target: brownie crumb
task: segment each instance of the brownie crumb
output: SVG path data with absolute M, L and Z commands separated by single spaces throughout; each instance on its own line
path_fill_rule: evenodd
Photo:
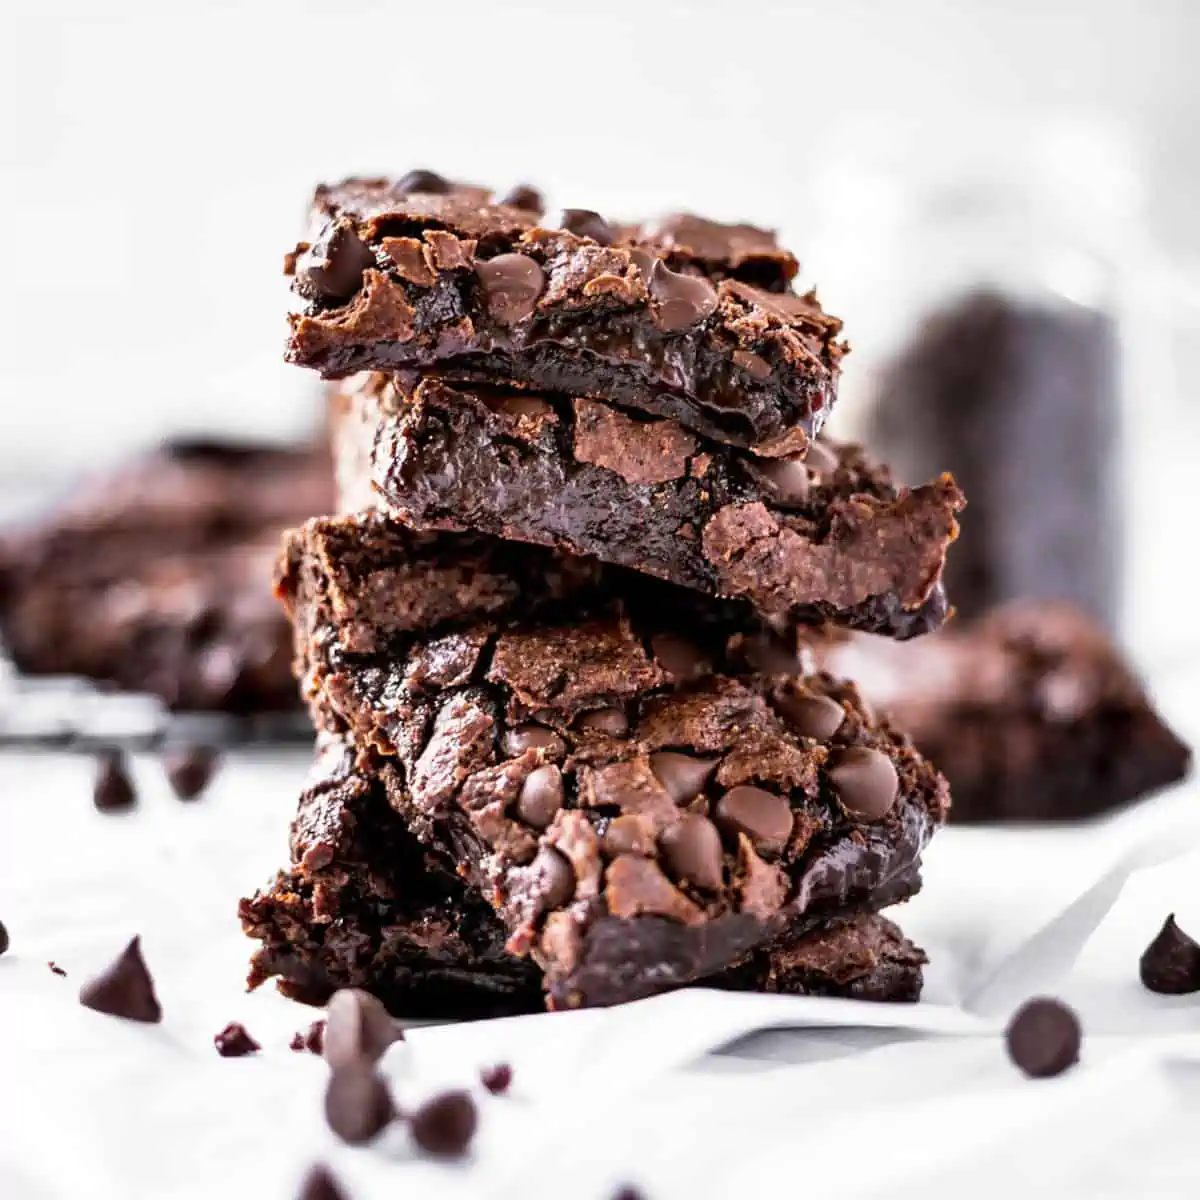
M 481 1071 L 481 1081 L 485 1089 L 494 1095 L 501 1095 L 508 1091 L 512 1083 L 513 1073 L 511 1066 L 507 1064 L 498 1064 Z
M 214 748 L 197 745 L 182 745 L 169 748 L 163 753 L 163 767 L 168 780 L 177 797 L 182 800 L 190 800 L 196 798 L 207 788 L 217 769 L 219 757 Z
M 337 991 L 329 1001 L 323 1039 L 323 1055 L 331 1067 L 336 1068 L 357 1064 L 369 1065 L 378 1061 L 392 1043 L 404 1038 L 403 1029 L 376 997 L 360 989 L 347 988 Z
M 1176 924 L 1174 914 L 1170 914 L 1160 931 L 1144 952 L 1140 960 L 1140 978 L 1147 989 L 1160 994 L 1179 995 L 1200 991 L 1200 945 Z
M 323 1054 L 324 1036 L 326 1024 L 325 1019 L 318 1019 L 310 1024 L 307 1030 L 295 1032 L 289 1044 L 292 1051 L 299 1052 L 307 1052 L 317 1055 Z
M 214 1044 L 218 1054 L 223 1057 L 242 1057 L 261 1050 L 261 1045 L 252 1037 L 241 1023 L 231 1022 L 214 1037 Z
M 331 1071 L 326 1090 L 324 1104 L 327 1123 L 332 1131 L 341 1139 L 350 1145 L 360 1145 L 371 1141 L 391 1122 L 395 1112 L 391 1095 L 385 1080 L 369 1066 L 361 1062 L 341 1067 Z
M 426 1152 L 435 1156 L 449 1158 L 460 1157 L 467 1151 L 477 1127 L 477 1109 L 471 1097 L 465 1091 L 450 1091 L 438 1095 L 421 1106 L 409 1119 L 414 1140 Z
M 57 976 L 66 978 L 67 972 L 54 961 L 49 961 L 47 965 L 50 971 Z
M 1078 1062 L 1081 1042 L 1081 1027 L 1077 1016 L 1073 1010 L 1056 999 L 1043 997 L 1030 1000 L 1017 1011 L 1006 1030 L 1006 1040 L 1010 1058 L 1026 1075 L 1035 1078 L 1046 1078 L 1059 1075 Z
M 0 922 L 0 955 L 2 955 L 8 950 L 10 943 L 9 934 L 3 922 Z
M 93 796 L 93 802 L 96 809 L 105 813 L 126 811 L 136 804 L 136 792 L 128 771 L 125 755 L 119 749 L 103 752 L 97 759 Z
M 327 1167 L 319 1163 L 310 1169 L 301 1187 L 297 1200 L 345 1200 L 345 1194 Z
M 130 1020 L 147 1023 L 158 1023 L 162 1017 L 162 1011 L 155 993 L 153 982 L 141 953 L 140 936 L 135 936 L 112 964 L 81 988 L 79 996 L 81 1004 L 95 1011 Z

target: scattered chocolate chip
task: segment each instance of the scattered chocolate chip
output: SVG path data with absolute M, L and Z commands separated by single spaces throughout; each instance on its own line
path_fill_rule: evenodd
M 729 832 L 746 834 L 761 852 L 780 853 L 786 845 L 792 832 L 793 818 L 789 804 L 783 797 L 750 785 L 739 785 L 726 792 L 717 803 L 715 813 L 718 823 Z
M 231 1022 L 214 1037 L 214 1044 L 218 1054 L 223 1057 L 242 1057 L 261 1050 L 260 1044 L 251 1036 L 243 1025 L 237 1022 Z
M 319 1055 L 323 1054 L 324 1036 L 326 1024 L 325 1020 L 320 1019 L 311 1023 L 307 1030 L 294 1033 L 289 1045 L 291 1050 L 298 1052 L 307 1052 Z
M 10 940 L 8 932 L 2 921 L 0 923 L 0 955 L 3 955 L 9 948 L 10 944 Z
M 665 633 L 654 636 L 651 640 L 651 650 L 660 665 L 677 680 L 686 682 L 696 679 L 707 673 L 709 666 L 703 654 L 690 642 L 676 634 Z
M 340 1067 L 332 1071 L 327 1082 L 324 1104 L 326 1119 L 331 1130 L 344 1141 L 353 1145 L 364 1144 L 374 1139 L 390 1122 L 394 1114 L 394 1105 L 385 1080 L 367 1063 L 360 1060 L 354 1064 Z
M 510 755 L 517 756 L 531 749 L 544 751 L 547 757 L 555 758 L 560 757 L 565 753 L 566 747 L 561 737 L 552 730 L 540 725 L 530 723 L 521 725 L 507 732 L 505 739 L 505 748 Z
M 645 1200 L 644 1193 L 629 1184 L 618 1189 L 612 1200 Z
M 1006 1041 L 1010 1058 L 1026 1075 L 1036 1078 L 1057 1076 L 1078 1062 L 1081 1041 L 1081 1028 L 1076 1014 L 1064 1004 L 1052 998 L 1035 998 L 1022 1006 L 1010 1021 L 1006 1033 Z
M 495 1095 L 505 1094 L 509 1089 L 513 1078 L 513 1072 L 511 1066 L 507 1064 L 498 1064 L 481 1071 L 481 1082 L 486 1090 Z
M 364 271 L 375 265 L 375 256 L 351 225 L 345 223 L 331 226 L 302 258 L 297 273 L 305 291 L 321 298 L 343 301 L 350 298 L 360 289 Z
M 809 498 L 811 485 L 808 466 L 802 456 L 769 459 L 760 459 L 755 464 L 755 472 L 770 491 L 772 497 L 778 505 L 785 507 L 802 505 Z
M 182 745 L 168 748 L 163 755 L 164 770 L 173 790 L 178 798 L 185 800 L 194 799 L 204 791 L 214 775 L 218 762 L 217 752 L 211 747 L 196 745 Z
M 102 752 L 97 759 L 93 795 L 94 806 L 99 811 L 109 813 L 129 810 L 136 802 L 136 793 L 128 771 L 124 753 L 118 750 Z
M 574 894 L 576 883 L 574 871 L 570 863 L 563 854 L 549 846 L 542 846 L 530 868 L 535 881 L 533 890 L 540 897 L 540 905 L 543 910 L 554 910 L 562 907 L 570 901 Z
M 651 267 L 648 284 L 651 295 L 658 301 L 657 324 L 664 332 L 673 332 L 692 326 L 712 314 L 717 309 L 718 299 L 716 289 L 708 280 L 701 276 L 681 274 L 670 270 L 660 258 Z
M 845 717 L 845 711 L 840 703 L 826 696 L 791 693 L 782 693 L 775 697 L 775 707 L 785 718 L 792 729 L 801 736 L 822 740 L 830 738 L 841 726 Z
M 650 755 L 649 762 L 652 772 L 677 804 L 686 804 L 700 794 L 716 767 L 717 758 L 700 758 L 672 751 L 661 751 Z
M 398 197 L 413 194 L 444 194 L 450 191 L 451 186 L 448 180 L 439 174 L 427 169 L 412 169 L 394 183 L 392 190 Z
M 323 1037 L 323 1057 L 333 1069 L 361 1064 L 366 1065 L 376 1063 L 394 1042 L 404 1038 L 403 1029 L 374 995 L 360 989 L 349 988 L 336 991 L 328 1002 L 326 1022 Z
M 48 969 L 57 976 L 66 978 L 67 972 L 53 960 L 47 962 Z
M 529 256 L 517 253 L 506 253 L 477 264 L 476 271 L 485 291 L 488 310 L 495 319 L 503 324 L 513 324 L 532 316 L 545 284 L 545 275 L 540 265 Z
M 564 795 L 562 773 L 557 765 L 545 764 L 533 770 L 523 783 L 516 805 L 517 815 L 527 824 L 538 830 L 546 829 L 562 806 Z
M 583 714 L 578 720 L 577 724 L 580 729 L 603 733 L 615 737 L 621 737 L 627 734 L 629 730 L 628 718 L 622 709 L 615 707 L 607 707 Z
M 162 1011 L 155 993 L 154 985 L 142 955 L 139 936 L 135 936 L 112 964 L 81 988 L 79 998 L 81 1004 L 95 1011 L 139 1022 L 156 1023 L 162 1019 Z
M 329 1169 L 319 1163 L 311 1168 L 303 1183 L 297 1200 L 346 1200 L 344 1193 Z
M 839 466 L 838 456 L 827 446 L 819 441 L 811 441 L 806 452 L 805 461 L 810 470 L 814 472 L 818 477 L 828 477 L 835 474 Z
M 567 208 L 560 212 L 557 223 L 559 227 L 580 237 L 588 238 L 603 246 L 610 246 L 614 239 L 614 232 L 606 220 L 595 211 L 583 209 Z
M 451 1158 L 463 1155 L 468 1148 L 477 1128 L 477 1109 L 471 1097 L 465 1091 L 449 1091 L 433 1098 L 420 1107 L 410 1118 L 410 1126 L 414 1140 L 425 1152 L 441 1157 Z
M 768 361 L 755 353 L 743 350 L 735 350 L 732 355 L 733 362 L 753 378 L 762 381 L 770 377 L 771 369 Z
M 838 748 L 829 756 L 828 769 L 832 785 L 848 815 L 857 821 L 869 823 L 880 820 L 892 809 L 898 795 L 899 783 L 895 766 L 886 754 L 873 748 L 857 746 Z
M 660 837 L 664 860 L 672 875 L 678 880 L 688 882 L 702 889 L 715 890 L 721 887 L 723 880 L 723 851 L 720 836 L 714 824 L 705 816 L 690 812 L 667 828 Z
M 526 184 L 518 184 L 508 191 L 500 200 L 500 204 L 539 214 L 545 211 L 545 204 L 543 196 L 536 188 Z
M 1174 914 L 1170 914 L 1162 928 L 1141 956 L 1139 967 L 1141 980 L 1147 989 L 1160 994 L 1179 995 L 1200 991 L 1200 945 L 1176 924 Z

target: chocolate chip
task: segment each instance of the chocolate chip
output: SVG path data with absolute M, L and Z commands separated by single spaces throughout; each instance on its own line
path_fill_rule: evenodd
M 1009 1023 L 1006 1034 L 1008 1052 L 1014 1064 L 1030 1077 L 1043 1078 L 1059 1075 L 1078 1061 L 1081 1042 L 1081 1028 L 1076 1014 L 1064 1004 L 1052 998 L 1035 998 L 1022 1006 Z
M 718 890 L 723 881 L 723 853 L 720 836 L 712 822 L 700 814 L 688 813 L 664 831 L 660 839 L 665 863 L 674 877 L 703 889 Z
M 164 752 L 163 763 L 166 775 L 176 795 L 183 800 L 193 799 L 206 789 L 214 774 L 219 760 L 216 751 L 208 746 L 188 745 L 169 748 Z
M 545 752 L 546 757 L 555 758 L 560 757 L 566 752 L 566 746 L 561 737 L 552 730 L 538 724 L 523 724 L 509 731 L 505 737 L 505 748 L 510 755 L 517 756 L 529 750 L 540 750 Z
M 527 824 L 538 830 L 543 830 L 548 827 L 562 806 L 564 794 L 562 775 L 558 765 L 546 764 L 535 769 L 524 781 L 517 801 L 516 810 L 519 817 Z
M 347 988 L 335 992 L 328 1002 L 322 1052 L 327 1063 L 335 1069 L 357 1064 L 368 1065 L 377 1062 L 394 1042 L 404 1038 L 403 1029 L 376 997 L 361 989 Z
M 780 637 L 768 632 L 747 637 L 743 643 L 745 656 L 750 666 L 756 673 L 770 675 L 797 675 L 803 673 L 804 665 L 794 650 L 788 647 Z
M 774 501 L 782 507 L 802 505 L 809 497 L 811 487 L 808 466 L 802 456 L 771 459 L 760 459 L 754 465 L 755 472 L 768 488 Z
M 760 381 L 767 379 L 771 373 L 771 368 L 768 361 L 755 353 L 743 350 L 735 350 L 732 355 L 732 359 L 735 364 L 754 378 Z
M 839 459 L 833 450 L 826 444 L 818 440 L 813 440 L 809 445 L 805 458 L 806 465 L 819 477 L 829 477 L 835 474 L 839 464 Z
M 49 961 L 47 964 L 48 968 L 54 975 L 65 978 L 68 973 L 54 961 Z
M 842 725 L 845 715 L 843 706 L 828 696 L 813 695 L 785 692 L 775 696 L 775 706 L 796 733 L 802 736 L 822 740 L 830 738 Z
M 481 1072 L 481 1082 L 486 1090 L 495 1095 L 505 1094 L 512 1084 L 513 1072 L 511 1066 L 507 1064 L 498 1064 Z
M 471 1097 L 465 1091 L 449 1091 L 433 1098 L 420 1107 L 410 1118 L 410 1126 L 414 1140 L 425 1152 L 441 1157 L 458 1157 L 466 1153 L 477 1127 L 477 1109 Z
M 656 635 L 651 639 L 651 650 L 660 665 L 678 681 L 692 681 L 709 672 L 709 666 L 703 654 L 689 641 L 675 634 L 665 633 Z
M 625 1185 L 618 1189 L 612 1200 L 645 1200 L 644 1194 L 638 1189 L 629 1185 Z
M 1161 930 L 1147 948 L 1140 959 L 1140 978 L 1147 989 L 1160 994 L 1179 995 L 1200 991 L 1200 944 L 1179 928 L 1172 913 L 1166 920 Z
M 392 190 L 398 197 L 413 194 L 444 194 L 450 191 L 451 185 L 449 181 L 438 173 L 425 169 L 412 169 L 393 184 Z
M 498 322 L 511 325 L 532 316 L 545 284 L 545 275 L 540 265 L 526 254 L 506 253 L 477 264 L 476 271 L 485 291 L 488 310 Z
M 500 200 L 500 204 L 539 214 L 545 211 L 544 198 L 538 190 L 530 185 L 524 184 L 518 184 L 508 191 Z
M 677 804 L 686 804 L 700 794 L 716 766 L 717 758 L 699 758 L 673 751 L 661 751 L 650 755 L 649 761 L 652 772 Z
M 139 936 L 135 936 L 112 964 L 81 988 L 79 998 L 81 1004 L 95 1011 L 143 1023 L 156 1023 L 161 1020 L 162 1011 L 156 996 L 152 979 L 142 956 Z
M 4 922 L 0 922 L 0 955 L 3 955 L 9 949 L 10 943 L 9 933 L 3 923 Z
M 588 238 L 603 246 L 610 246 L 614 239 L 614 232 L 606 220 L 595 211 L 583 209 L 567 208 L 560 212 L 557 223 L 559 227 L 580 237 Z
M 218 1054 L 223 1057 L 241 1057 L 260 1051 L 261 1047 L 241 1023 L 231 1022 L 214 1037 L 214 1044 Z
M 898 796 L 899 782 L 895 766 L 887 755 L 870 747 L 852 746 L 837 749 L 829 756 L 828 769 L 831 783 L 848 815 L 856 821 L 868 823 L 880 820 L 891 810 Z
M 365 1144 L 375 1138 L 390 1122 L 394 1114 L 394 1105 L 385 1080 L 367 1063 L 360 1061 L 352 1065 L 339 1067 L 331 1072 L 327 1084 L 324 1101 L 325 1116 L 330 1129 L 342 1140 L 353 1145 Z
M 793 818 L 789 804 L 783 797 L 751 785 L 739 785 L 726 792 L 718 802 L 715 813 L 718 823 L 732 833 L 745 833 L 760 851 L 778 853 L 784 849 L 792 832 Z
M 306 1031 L 298 1031 L 293 1035 L 289 1045 L 292 1050 L 298 1052 L 307 1052 L 319 1055 L 323 1054 L 324 1036 L 326 1025 L 325 1020 L 320 1019 L 311 1023 Z
M 128 772 L 124 754 L 118 750 L 103 752 L 97 760 L 93 794 L 93 802 L 96 810 L 107 813 L 125 811 L 133 807 L 136 802 L 136 792 Z
M 298 275 L 306 291 L 316 296 L 333 300 L 346 300 L 353 296 L 360 288 L 364 271 L 375 265 L 375 256 L 350 224 L 342 223 L 328 229 L 301 260 Z
M 566 905 L 573 897 L 576 884 L 574 871 L 570 863 L 563 854 L 549 846 L 542 846 L 530 868 L 534 879 L 533 890 L 538 896 L 540 905 L 543 911 L 558 909 Z
M 629 721 L 624 711 L 616 707 L 606 707 L 583 714 L 577 721 L 578 728 L 617 737 L 625 736 L 629 730 Z
M 657 324 L 664 332 L 678 331 L 695 324 L 712 314 L 717 309 L 718 299 L 716 290 L 710 282 L 701 276 L 688 275 L 671 271 L 660 258 L 651 267 L 648 284 L 650 293 L 658 301 Z
M 345 1200 L 345 1195 L 330 1171 L 323 1165 L 318 1164 L 311 1168 L 302 1185 L 298 1200 Z

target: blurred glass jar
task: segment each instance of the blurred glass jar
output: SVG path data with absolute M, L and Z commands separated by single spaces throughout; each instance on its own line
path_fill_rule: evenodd
M 1185 440 L 1193 457 L 1200 449 L 1200 437 L 1169 376 L 1163 271 L 1144 230 L 1142 173 L 1127 140 L 1110 127 L 1073 121 L 972 120 L 956 133 L 880 120 L 841 128 L 814 181 L 815 210 L 805 259 L 826 307 L 844 317 L 851 347 L 832 430 L 867 442 L 908 483 L 951 469 L 968 497 L 961 540 L 951 551 L 947 574 L 951 599 L 968 618 L 1010 598 L 1035 596 L 1073 599 L 1147 655 L 1188 635 L 1174 605 L 1162 601 L 1182 546 L 1163 538 L 1164 464 Z

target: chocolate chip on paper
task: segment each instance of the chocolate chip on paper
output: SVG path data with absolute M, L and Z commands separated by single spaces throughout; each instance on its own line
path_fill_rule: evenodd
M 502 1063 L 483 1070 L 480 1075 L 482 1086 L 493 1095 L 500 1095 L 506 1093 L 510 1088 L 513 1077 L 512 1067 L 506 1063 Z
M 1054 998 L 1038 997 L 1026 1002 L 1014 1015 L 1006 1030 L 1006 1041 L 1010 1058 L 1026 1075 L 1035 1078 L 1047 1078 L 1061 1074 L 1078 1062 L 1082 1036 L 1078 1017 L 1072 1009 Z
M 352 1145 L 366 1144 L 379 1135 L 395 1116 L 395 1108 L 386 1082 L 368 1063 L 359 1062 L 332 1070 L 327 1084 L 324 1101 L 325 1116 L 330 1129 L 343 1141 Z
M 414 1112 L 410 1118 L 410 1127 L 414 1139 L 420 1148 L 437 1157 L 452 1158 L 465 1154 L 475 1134 L 478 1118 L 475 1103 L 465 1091 L 448 1091 L 432 1098 Z
M 337 990 L 328 1002 L 322 1053 L 327 1063 L 334 1069 L 357 1064 L 370 1065 L 378 1061 L 393 1043 L 404 1038 L 403 1029 L 376 997 L 365 991 L 353 988 Z
M 96 773 L 93 790 L 93 804 L 98 811 L 106 813 L 126 811 L 136 804 L 136 793 L 128 771 L 124 754 L 118 750 L 110 750 L 99 755 L 96 764 Z
M 1200 991 L 1200 945 L 1176 924 L 1174 914 L 1170 914 L 1159 932 L 1142 955 L 1139 965 L 1140 978 L 1147 989 L 1160 994 L 1179 995 Z
M 214 1037 L 214 1045 L 220 1057 L 243 1057 L 261 1050 L 261 1046 L 249 1033 L 241 1023 L 231 1022 Z
M 162 1010 L 156 995 L 153 982 L 141 952 L 140 936 L 135 936 L 112 964 L 82 987 L 79 994 L 80 1003 L 89 1009 L 124 1019 L 145 1023 L 158 1023 L 162 1018 Z

